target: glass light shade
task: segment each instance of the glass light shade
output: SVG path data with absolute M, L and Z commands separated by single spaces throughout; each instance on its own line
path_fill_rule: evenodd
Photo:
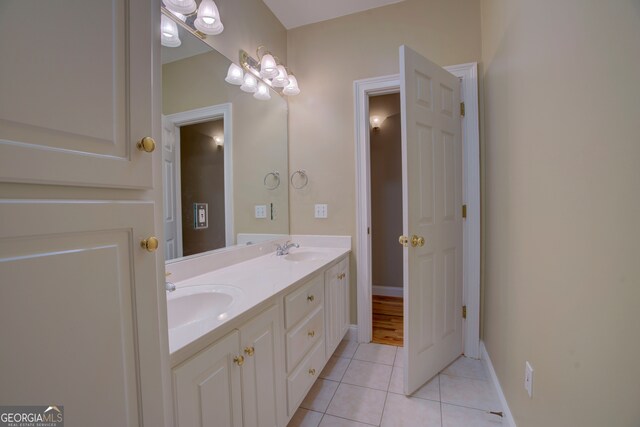
M 197 6 L 195 0 L 163 0 L 165 5 L 170 11 L 180 13 L 186 15 L 190 14 L 196 11 Z
M 283 89 L 283 93 L 286 95 L 291 96 L 296 95 L 300 93 L 300 89 L 299 89 L 296 77 L 292 75 L 288 75 L 289 80 L 289 84 Z
M 258 85 L 257 78 L 254 76 L 249 72 L 247 72 L 244 77 L 243 83 L 239 88 L 245 92 L 251 93 L 255 93 L 258 89 Z
M 214 138 L 214 142 L 217 147 L 222 147 L 224 144 L 224 137 L 222 136 L 215 136 Z
M 371 116 L 370 119 L 370 123 L 372 128 L 375 129 L 379 129 L 381 124 L 383 120 L 380 116 Z
M 241 85 L 243 82 L 243 71 L 241 67 L 233 63 L 229 67 L 227 75 L 225 81 L 231 84 L 236 85 Z
M 269 100 L 271 97 L 269 91 L 269 87 L 263 83 L 259 83 L 257 91 L 253 94 L 254 98 L 261 100 Z
M 181 45 L 181 41 L 179 37 L 178 28 L 176 23 L 172 20 L 163 14 L 161 17 L 161 45 L 168 47 L 177 47 Z
M 273 78 L 278 75 L 278 71 L 276 62 L 272 55 L 267 53 L 263 56 L 261 60 L 260 73 L 261 77 L 266 78 Z
M 272 83 L 274 87 L 280 87 L 284 88 L 285 87 L 289 84 L 289 80 L 285 67 L 282 65 L 278 65 L 277 68 L 278 72 L 277 76 L 273 78 Z
M 203 0 L 198 9 L 197 17 L 194 22 L 196 29 L 208 35 L 215 35 L 219 34 L 223 31 L 224 27 L 222 24 L 217 6 L 213 0 Z

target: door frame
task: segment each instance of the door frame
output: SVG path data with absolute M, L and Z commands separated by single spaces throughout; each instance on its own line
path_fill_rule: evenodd
M 168 122 L 177 128 L 184 126 L 222 118 L 224 122 L 224 189 L 225 211 L 225 242 L 227 247 L 235 245 L 234 223 L 233 210 L 233 174 L 232 113 L 232 103 L 225 103 L 217 105 L 190 110 L 164 116 Z M 175 196 L 176 212 L 182 212 L 181 200 L 181 192 L 179 186 L 177 185 L 180 181 L 180 132 L 176 129 L 175 133 L 176 167 L 176 198 Z M 182 240 L 181 213 L 177 222 L 178 226 L 176 237 L 178 247 L 182 249 Z
M 465 104 L 465 115 L 462 119 L 463 167 L 463 201 L 467 206 L 467 217 L 463 223 L 463 303 L 467 308 L 467 317 L 464 323 L 464 353 L 467 357 L 480 358 L 480 185 L 479 120 L 477 62 L 443 67 L 461 80 L 461 99 Z M 372 263 L 371 240 L 368 231 L 371 223 L 370 156 L 369 126 L 369 97 L 400 92 L 399 74 L 354 81 L 356 164 L 356 188 L 357 192 L 356 215 L 357 288 L 358 342 L 370 342 L 372 337 Z

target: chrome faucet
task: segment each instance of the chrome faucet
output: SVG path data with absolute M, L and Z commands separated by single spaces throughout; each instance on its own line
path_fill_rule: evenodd
M 288 240 L 284 245 L 277 245 L 276 252 L 276 256 L 279 256 L 288 255 L 289 251 L 289 249 L 293 247 L 298 248 L 299 248 L 299 244 L 289 242 Z
M 176 287 L 174 283 L 167 281 L 165 283 L 165 290 L 169 292 L 172 292 L 176 290 Z

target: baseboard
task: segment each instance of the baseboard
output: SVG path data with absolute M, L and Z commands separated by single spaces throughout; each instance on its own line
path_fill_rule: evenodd
M 480 341 L 481 358 L 485 363 L 489 372 L 494 386 L 498 393 L 504 417 L 503 416 L 504 423 L 508 426 L 512 427 L 516 427 L 515 421 L 509 408 L 507 403 L 506 398 L 501 387 L 495 371 L 490 358 L 483 341 Z
M 343 339 L 347 341 L 353 341 L 357 342 L 358 340 L 358 329 L 357 325 L 351 324 L 345 335 Z
M 397 297 L 403 297 L 403 287 L 381 286 L 375 286 L 375 284 L 372 288 L 372 295 L 388 296 Z

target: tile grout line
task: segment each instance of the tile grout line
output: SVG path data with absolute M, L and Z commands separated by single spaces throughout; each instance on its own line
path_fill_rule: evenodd
M 441 380 L 440 382 L 441 376 L 441 374 L 438 374 L 438 385 L 439 403 L 441 418 L 440 417 L 441 423 L 441 427 L 444 427 L 444 420 L 442 399 Z

